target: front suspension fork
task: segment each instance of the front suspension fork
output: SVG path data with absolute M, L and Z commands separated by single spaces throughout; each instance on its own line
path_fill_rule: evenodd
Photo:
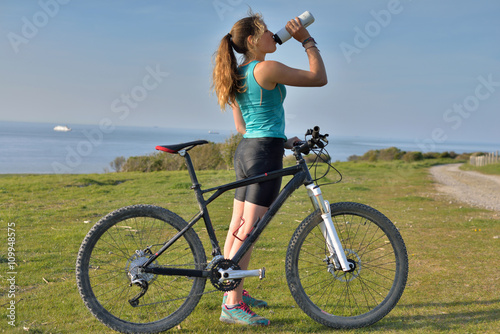
M 315 186 L 314 183 L 306 186 L 308 194 L 315 209 L 320 210 L 323 221 L 319 226 L 326 241 L 330 256 L 335 258 L 335 254 L 343 272 L 347 272 L 353 270 L 354 264 L 348 262 L 348 261 L 334 225 L 332 220 L 329 202 L 324 200 L 319 186 Z

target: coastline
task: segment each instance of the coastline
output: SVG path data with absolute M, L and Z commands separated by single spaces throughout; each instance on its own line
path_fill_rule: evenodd
M 155 127 L 142 127 L 120 126 L 111 130 L 94 125 L 68 125 L 73 131 L 65 132 L 53 131 L 54 123 L 0 122 L 0 174 L 97 174 L 109 172 L 111 162 L 122 155 L 124 158 L 154 154 L 156 145 L 170 144 L 202 139 L 218 143 L 223 142 L 235 132 L 214 129 L 175 129 Z M 361 156 L 368 151 L 395 147 L 404 151 L 420 151 L 424 153 L 415 140 L 397 138 L 393 139 L 356 136 L 340 136 L 332 135 L 327 149 L 333 161 L 347 161 L 351 155 Z M 483 143 L 449 142 L 436 146 L 435 152 L 473 153 L 477 151 L 490 152 L 500 150 L 500 143 Z

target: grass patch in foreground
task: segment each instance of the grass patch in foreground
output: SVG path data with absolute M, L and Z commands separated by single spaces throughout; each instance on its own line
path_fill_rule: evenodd
M 388 216 L 400 230 L 406 243 L 410 261 L 410 272 L 407 287 L 397 307 L 379 323 L 355 332 L 400 333 L 497 333 L 500 326 L 500 309 L 498 263 L 500 248 L 500 213 L 468 207 L 436 193 L 427 169 L 435 160 L 420 163 L 380 162 L 376 163 L 348 162 L 334 164 L 345 176 L 341 184 L 322 187 L 325 198 L 331 202 L 354 201 L 373 206 Z M 0 261 L 0 331 L 15 333 L 114 333 L 91 316 L 78 295 L 75 282 L 75 260 L 81 241 L 94 223 L 107 213 L 123 206 L 142 203 L 164 206 L 188 220 L 197 209 L 186 172 L 126 173 L 91 175 L 0 175 L 0 222 L 6 246 L 7 224 L 16 223 L 16 327 L 8 325 L 6 316 L 9 303 L 5 246 Z M 268 300 L 270 307 L 258 313 L 272 320 L 269 328 L 250 328 L 219 323 L 222 294 L 217 292 L 203 296 L 195 311 L 172 332 L 185 333 L 226 333 L 235 331 L 257 333 L 325 333 L 331 331 L 308 318 L 296 305 L 287 287 L 284 269 L 284 259 L 289 240 L 296 227 L 310 212 L 310 203 L 304 189 L 299 189 L 288 201 L 256 244 L 250 268 L 267 267 L 265 280 L 247 279 L 245 287 L 257 297 Z M 222 246 L 231 213 L 232 194 L 228 193 L 209 207 L 218 238 Z M 233 180 L 233 171 L 202 171 L 198 178 L 205 188 Z M 204 233 L 202 223 L 195 227 L 201 238 Z M 335 333 L 352 333 L 352 331 L 335 331 Z M 333 171 L 328 177 L 335 180 Z M 207 239 L 203 238 L 208 253 Z M 213 290 L 208 282 L 207 289 Z

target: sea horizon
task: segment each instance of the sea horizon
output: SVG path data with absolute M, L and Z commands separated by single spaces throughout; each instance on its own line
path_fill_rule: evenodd
M 178 129 L 153 126 L 119 126 L 66 124 L 0 121 L 0 174 L 88 174 L 113 172 L 110 163 L 116 158 L 121 156 L 126 157 L 154 154 L 156 145 L 173 144 L 202 139 L 218 143 L 223 142 L 236 131 L 213 129 Z M 472 153 L 477 152 L 497 152 L 500 148 L 500 143 L 489 143 L 450 141 L 438 144 L 424 145 L 415 139 L 330 135 L 328 149 L 333 161 L 347 161 L 350 156 L 356 155 L 360 156 L 371 150 L 395 147 L 403 151 L 438 152 Z M 72 131 L 54 131 L 54 126 L 68 126 Z

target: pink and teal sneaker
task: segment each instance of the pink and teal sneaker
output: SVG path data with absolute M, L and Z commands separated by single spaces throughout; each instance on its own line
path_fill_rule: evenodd
M 267 302 L 263 300 L 259 300 L 254 298 L 245 290 L 243 290 L 243 302 L 249 306 L 249 307 L 256 308 L 262 308 L 267 307 Z M 222 301 L 223 305 L 226 303 L 227 295 L 227 293 L 225 293 Z
M 270 324 L 269 320 L 263 317 L 259 316 L 250 309 L 246 303 L 240 301 L 240 304 L 233 308 L 229 309 L 226 305 L 222 305 L 222 310 L 220 318 L 220 321 L 231 324 L 253 325 L 262 326 L 266 326 Z

